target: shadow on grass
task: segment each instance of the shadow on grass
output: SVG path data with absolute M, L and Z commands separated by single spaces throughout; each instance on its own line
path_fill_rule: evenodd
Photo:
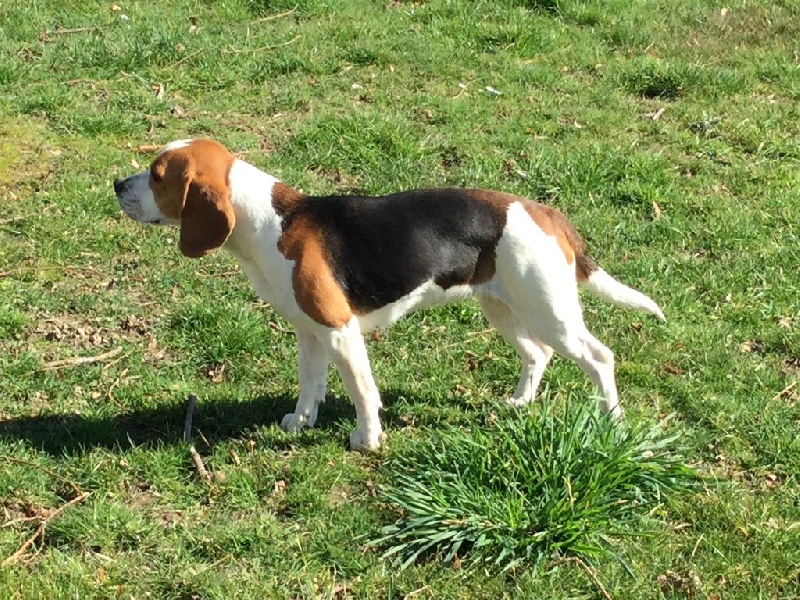
M 21 417 L 0 422 L 0 439 L 7 441 L 22 440 L 36 448 L 53 455 L 82 454 L 97 448 L 119 449 L 140 446 L 168 445 L 182 443 L 187 402 L 176 402 L 155 407 L 107 416 L 90 416 L 72 413 Z M 193 420 L 195 435 L 198 430 L 212 443 L 238 437 L 264 426 L 279 425 L 283 416 L 294 409 L 296 397 L 287 395 L 262 396 L 249 400 L 225 399 L 202 399 L 197 402 Z M 321 407 L 315 428 L 338 433 L 341 421 L 354 418 L 355 414 L 349 399 L 329 397 Z M 285 443 L 278 439 L 274 445 L 299 446 L 321 444 L 320 435 L 300 435 L 294 436 L 283 435 Z

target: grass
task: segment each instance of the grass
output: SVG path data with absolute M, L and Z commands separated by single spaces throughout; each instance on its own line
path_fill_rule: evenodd
M 696 474 L 685 466 L 673 447 L 677 436 L 664 437 L 653 424 L 621 425 L 601 413 L 597 405 L 571 401 L 562 415 L 555 415 L 546 400 L 538 416 L 522 410 L 466 431 L 449 426 L 433 438 L 409 446 L 386 464 L 388 485 L 381 499 L 402 511 L 399 520 L 384 528 L 384 535 L 376 544 L 385 546 L 384 558 L 396 557 L 402 569 L 431 554 L 439 554 L 445 562 L 461 564 L 460 554 L 465 554 L 473 565 L 484 563 L 506 571 L 521 566 L 537 568 L 558 554 L 594 560 L 608 553 L 607 540 L 611 536 L 644 535 L 644 530 L 624 530 L 632 521 L 642 524 L 642 513 L 658 509 L 667 493 L 691 490 L 698 481 Z
M 575 562 L 529 561 L 504 573 L 459 550 L 462 568 L 435 552 L 400 571 L 370 543 L 404 514 L 385 500 L 402 475 L 422 478 L 489 459 L 493 452 L 467 454 L 465 447 L 509 429 L 535 440 L 538 407 L 529 422 L 500 408 L 517 381 L 517 360 L 470 303 L 415 314 L 368 342 L 384 401 L 388 438 L 385 454 L 363 458 L 344 449 L 355 416 L 336 376 L 315 430 L 288 437 L 276 425 L 297 397 L 295 342 L 289 326 L 258 301 L 237 266 L 222 253 L 195 262 L 180 258 L 172 230 L 144 230 L 120 215 L 109 182 L 146 165 L 153 155 L 139 147 L 189 136 L 214 136 L 253 163 L 309 193 L 360 190 L 376 194 L 411 187 L 451 185 L 495 188 L 545 201 L 569 213 L 603 267 L 657 299 L 670 319 L 666 326 L 586 298 L 589 327 L 614 350 L 627 430 L 647 432 L 671 414 L 667 436 L 680 435 L 681 459 L 717 484 L 660 499 L 643 515 L 614 516 L 597 534 L 611 554 L 590 554 L 590 568 L 614 598 L 791 598 L 800 595 L 800 385 L 798 114 L 798 8 L 789 2 L 738 1 L 723 7 L 690 0 L 659 6 L 643 1 L 519 1 L 234 0 L 224 3 L 22 2 L 0 5 L 0 455 L 0 561 L 13 554 L 47 516 L 77 497 L 69 482 L 90 495 L 53 518 L 23 560 L 0 570 L 0 597 L 319 598 L 601 597 L 597 583 Z M 545 375 L 552 414 L 593 402 L 589 382 L 573 365 L 556 359 Z M 196 445 L 216 477 L 209 485 L 197 477 L 182 439 L 186 395 L 197 392 Z M 119 355 L 100 363 L 47 370 L 48 362 L 118 349 Z M 548 474 L 590 472 L 558 463 Z

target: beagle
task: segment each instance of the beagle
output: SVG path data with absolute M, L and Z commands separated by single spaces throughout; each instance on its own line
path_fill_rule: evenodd
M 223 246 L 234 256 L 260 296 L 295 327 L 299 348 L 299 398 L 294 412 L 283 417 L 282 427 L 290 433 L 315 424 L 319 404 L 325 399 L 329 361 L 334 363 L 356 408 L 357 428 L 349 438 L 352 450 L 375 451 L 381 444 L 380 395 L 373 376 L 362 334 L 388 326 L 410 311 L 476 296 L 489 322 L 511 343 L 522 360 L 522 374 L 509 402 L 519 406 L 532 402 L 544 371 L 554 351 L 575 361 L 599 389 L 603 410 L 618 418 L 621 414 L 616 388 L 613 353 L 589 332 L 583 319 L 578 290 L 580 286 L 615 304 L 650 313 L 664 320 L 664 314 L 654 300 L 623 284 L 598 267 L 586 251 L 583 239 L 563 214 L 553 208 L 494 190 L 422 189 L 375 197 L 349 196 L 307 196 L 236 157 L 216 141 L 200 139 L 173 141 L 162 150 L 148 170 L 113 183 L 121 209 L 136 222 L 179 226 L 179 251 L 195 259 Z

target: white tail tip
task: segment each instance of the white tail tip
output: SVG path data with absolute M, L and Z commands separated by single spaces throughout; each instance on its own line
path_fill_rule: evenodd
M 618 281 L 602 269 L 598 268 L 586 280 L 582 282 L 582 286 L 599 297 L 619 306 L 653 314 L 662 321 L 666 321 L 665 315 L 659 306 L 650 298 L 644 294 Z

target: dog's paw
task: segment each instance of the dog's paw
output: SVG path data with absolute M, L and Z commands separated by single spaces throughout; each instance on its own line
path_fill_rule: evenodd
M 362 453 L 370 453 L 378 450 L 385 436 L 379 429 L 377 432 L 365 432 L 361 430 L 355 430 L 350 436 L 350 449 Z
M 506 403 L 511 406 L 518 408 L 523 407 L 528 405 L 532 402 L 533 398 L 521 397 L 517 397 L 513 396 L 506 399 Z
M 293 413 L 288 413 L 283 418 L 281 424 L 281 428 L 288 433 L 296 433 L 307 427 L 313 426 L 313 422 L 306 415 Z

